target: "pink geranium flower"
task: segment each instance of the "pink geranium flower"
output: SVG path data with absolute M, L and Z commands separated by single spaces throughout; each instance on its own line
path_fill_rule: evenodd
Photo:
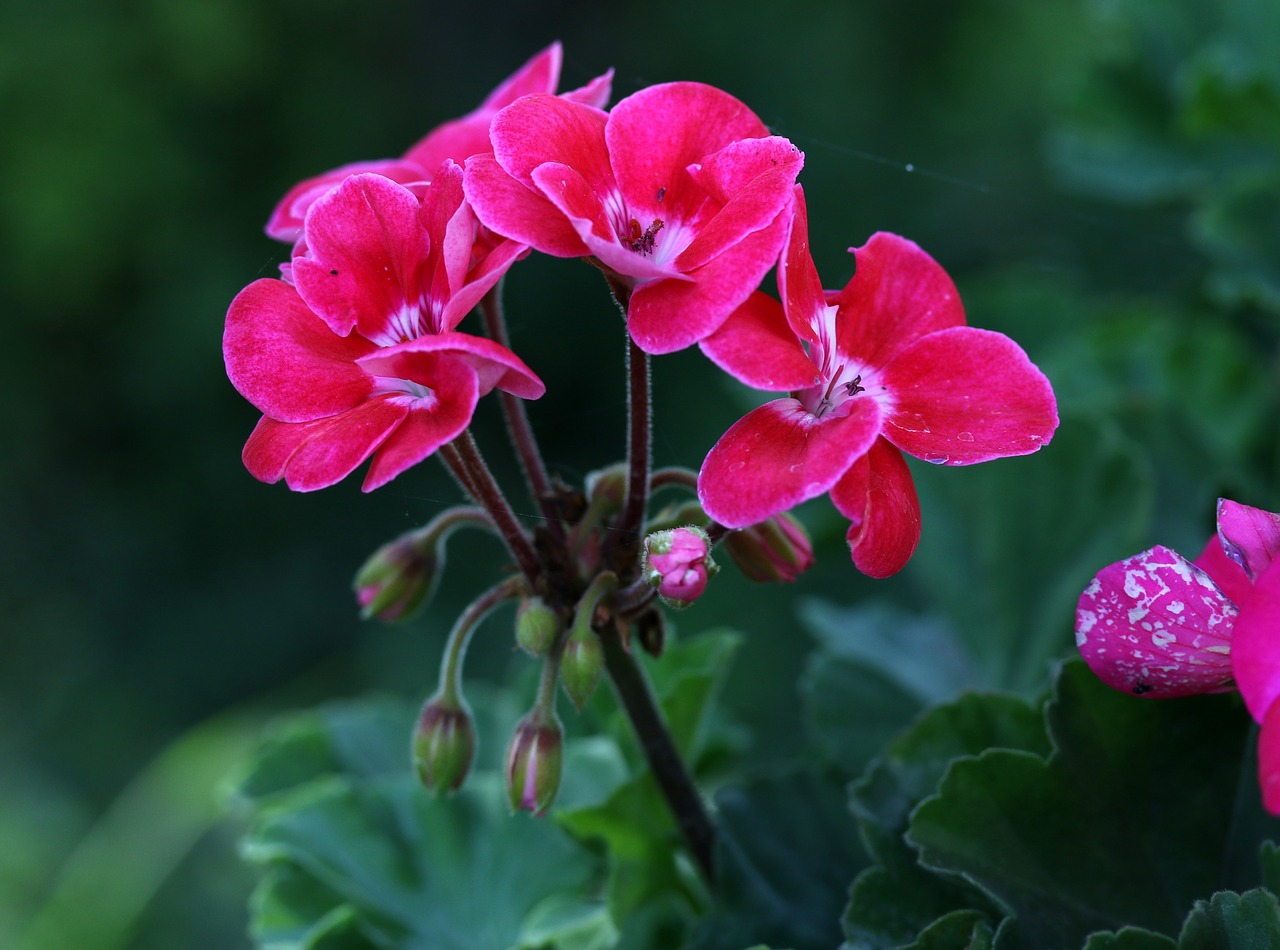
M 920 509 L 903 452 L 938 464 L 963 465 L 1034 452 L 1049 441 L 1057 425 L 1056 402 L 1048 380 L 1006 335 L 967 326 L 956 288 L 942 268 L 910 240 L 880 232 L 856 250 L 856 274 L 841 292 L 824 293 L 809 252 L 806 207 L 799 186 L 779 272 L 782 304 L 758 292 L 700 346 L 710 358 L 741 381 L 759 389 L 791 392 L 747 414 L 718 441 L 705 460 L 697 486 L 706 513 L 728 528 L 746 527 L 828 492 L 838 510 L 852 521 L 847 537 L 855 566 L 871 576 L 885 577 L 901 569 L 913 553 L 920 535 Z
M 540 52 L 501 84 L 471 114 L 445 123 L 431 131 L 400 158 L 358 162 L 345 165 L 299 183 L 288 192 L 273 211 L 265 230 L 270 237 L 293 244 L 301 234 L 307 209 L 320 196 L 352 174 L 373 172 L 402 184 L 428 181 L 444 161 L 451 160 L 460 163 L 473 154 L 490 151 L 488 126 L 497 111 L 523 96 L 537 93 L 554 94 L 558 84 L 563 55 L 561 44 L 556 42 Z M 612 74 L 612 69 L 581 88 L 564 93 L 565 98 L 602 108 L 610 97 Z
M 1150 698 L 1169 698 L 1239 689 L 1251 715 L 1262 727 L 1259 740 L 1259 773 L 1264 804 L 1271 813 L 1280 815 L 1280 635 L 1280 569 L 1275 558 L 1280 549 L 1280 515 L 1222 499 L 1218 504 L 1218 532 L 1193 563 L 1168 548 L 1158 546 L 1105 568 L 1094 577 L 1079 599 L 1076 617 L 1076 642 L 1084 659 L 1099 678 L 1112 687 Z
M 375 174 L 354 175 L 312 204 L 306 222 L 307 253 L 294 261 L 295 285 L 278 280 L 259 279 L 239 293 L 228 310 L 223 347 L 228 374 L 234 386 L 264 415 L 245 446 L 243 460 L 253 476 L 271 483 L 283 477 L 291 489 L 305 491 L 333 485 L 373 455 L 364 490 L 373 490 L 434 452 L 466 429 L 479 397 L 497 387 L 525 398 L 539 398 L 544 385 L 512 352 L 489 340 L 452 331 L 454 327 L 524 249 L 508 241 L 477 263 L 472 256 L 477 225 L 462 199 L 460 167 L 446 162 L 434 183 L 415 192 Z
M 776 260 L 784 234 L 786 207 L 804 156 L 785 139 L 770 135 L 762 122 L 737 99 L 708 85 L 685 82 L 648 87 L 619 102 L 609 114 L 581 103 L 547 96 L 528 96 L 497 113 L 491 129 L 493 152 L 468 158 L 465 185 L 467 196 L 484 226 L 554 256 L 593 258 L 629 290 L 628 327 L 635 342 L 648 353 L 667 353 L 686 347 L 713 332 L 751 293 Z

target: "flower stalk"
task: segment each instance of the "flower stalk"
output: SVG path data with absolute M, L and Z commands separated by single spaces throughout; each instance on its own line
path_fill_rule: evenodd
M 636 659 L 625 647 L 615 626 L 611 625 L 599 632 L 604 651 L 605 666 L 616 693 L 640 742 L 644 754 L 661 791 L 672 809 L 676 822 L 694 860 L 707 883 L 714 888 L 716 878 L 713 858 L 715 837 L 714 825 L 668 730 L 645 674 Z

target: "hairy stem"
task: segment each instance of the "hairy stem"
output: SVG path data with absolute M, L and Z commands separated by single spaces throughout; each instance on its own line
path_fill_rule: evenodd
M 708 884 L 714 888 L 715 872 L 713 859 L 715 830 L 709 815 L 667 728 L 645 674 L 635 658 L 623 645 L 615 625 L 610 625 L 600 633 L 608 673 L 660 789 L 667 800 L 692 856 Z
M 528 583 L 531 591 L 536 591 L 542 572 L 541 564 L 531 542 L 485 463 L 470 433 L 468 429 L 446 447 L 452 451 L 442 452 L 442 456 L 460 482 L 468 489 L 475 501 L 485 508 Z
M 457 707 L 461 701 L 461 669 L 472 632 L 482 619 L 498 604 L 521 593 L 524 584 L 520 579 L 509 577 L 491 588 L 470 604 L 458 618 L 449 635 L 440 672 L 440 679 L 436 696 Z
M 553 501 L 553 492 L 548 472 L 528 418 L 524 400 L 506 391 L 500 391 L 499 396 L 505 419 L 531 494 L 551 529 L 558 537 L 563 537 L 564 530 Z M 481 308 L 487 332 L 492 341 L 510 349 L 501 297 L 503 279 L 481 299 Z
M 649 497 L 649 475 L 651 463 L 651 433 L 652 411 L 649 355 L 642 350 L 628 337 L 628 469 L 626 496 L 619 523 L 624 543 L 639 543 Z

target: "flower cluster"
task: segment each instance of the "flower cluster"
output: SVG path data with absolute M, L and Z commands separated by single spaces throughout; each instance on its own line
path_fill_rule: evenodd
M 1273 633 L 1280 625 L 1280 567 L 1275 564 L 1280 548 L 1280 515 L 1221 499 L 1217 511 L 1217 532 L 1194 562 L 1161 545 L 1110 565 L 1099 572 L 1080 596 L 1076 616 L 1076 642 L 1084 659 L 1099 678 L 1114 688 L 1149 698 L 1171 698 L 1239 689 L 1251 716 L 1262 726 L 1259 741 L 1259 771 L 1264 803 L 1270 812 L 1280 815 L 1280 647 Z
M 809 252 L 806 200 L 797 182 L 805 156 L 733 95 L 702 83 L 675 82 L 645 87 L 609 107 L 612 73 L 557 95 L 562 50 L 557 43 L 535 56 L 467 116 L 439 126 L 397 159 L 357 162 L 306 180 L 289 190 L 270 217 L 266 233 L 292 247 L 278 279 L 257 279 L 234 298 L 226 318 L 223 355 L 232 384 L 263 414 L 242 455 L 253 476 L 303 492 L 334 485 L 368 460 L 363 489 L 374 490 L 432 455 L 439 455 L 473 503 L 381 549 L 357 576 L 357 596 L 367 615 L 404 620 L 426 600 L 444 562 L 444 537 L 457 523 L 479 524 L 502 537 L 519 572 L 479 598 L 453 628 L 439 691 L 415 746 L 425 782 L 456 788 L 470 760 L 471 736 L 457 674 L 471 630 L 494 603 L 520 598 L 520 643 L 545 663 L 537 707 L 512 748 L 508 771 L 515 807 L 545 811 L 558 780 L 557 682 L 579 708 L 590 699 L 607 660 L 615 673 L 634 637 L 650 653 L 662 651 L 664 625 L 654 599 L 683 607 L 700 597 L 716 567 L 710 549 L 730 534 L 725 551 L 754 580 L 792 581 L 813 562 L 809 540 L 788 509 L 826 492 L 852 525 L 847 536 L 855 566 L 876 577 L 902 569 L 920 536 L 920 510 L 903 453 L 951 466 L 1034 452 L 1049 441 L 1057 425 L 1056 402 L 1046 379 L 1007 336 L 968 327 L 954 285 L 936 262 L 905 238 L 879 233 L 856 253 L 856 275 L 842 291 L 823 291 Z M 503 275 L 532 251 L 588 261 L 601 271 L 627 322 L 629 388 L 628 457 L 577 488 L 551 480 L 520 401 L 540 398 L 545 384 L 510 348 L 499 298 Z M 690 470 L 650 471 L 649 358 L 696 345 L 720 368 L 751 387 L 789 394 L 748 414 L 719 439 L 697 474 Z M 516 516 L 468 432 L 478 399 L 497 389 L 541 523 L 531 530 Z M 698 494 L 684 516 L 648 515 L 649 492 L 670 484 Z M 477 307 L 483 312 L 483 332 L 459 329 Z M 776 268 L 778 299 L 760 288 Z

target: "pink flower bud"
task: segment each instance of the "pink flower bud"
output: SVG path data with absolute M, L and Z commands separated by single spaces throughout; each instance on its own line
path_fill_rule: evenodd
M 535 710 L 524 717 L 517 726 L 508 749 L 506 761 L 506 777 L 509 800 L 513 811 L 526 810 L 538 816 L 545 814 L 554 800 L 559 786 L 562 766 L 563 744 L 562 730 L 554 715 L 548 719 Z
M 709 576 L 719 570 L 710 556 L 710 543 L 705 531 L 695 526 L 653 532 L 645 538 L 643 575 L 648 583 L 656 588 L 663 601 L 672 607 L 683 608 L 699 598 L 705 589 Z
M 781 513 L 755 525 L 728 534 L 724 540 L 724 547 L 729 556 L 747 578 L 759 582 L 792 582 L 815 562 L 811 542 L 803 526 L 788 513 Z
M 420 532 L 410 532 L 382 546 L 366 561 L 356 574 L 353 585 L 364 619 L 375 618 L 389 623 L 407 620 L 423 606 L 433 589 L 440 563 L 436 555 L 423 550 Z
M 412 740 L 412 753 L 419 777 L 425 787 L 435 792 L 456 790 L 463 784 L 472 760 L 475 744 L 474 729 L 470 713 L 461 701 L 449 701 L 437 696 L 428 700 L 422 708 Z

